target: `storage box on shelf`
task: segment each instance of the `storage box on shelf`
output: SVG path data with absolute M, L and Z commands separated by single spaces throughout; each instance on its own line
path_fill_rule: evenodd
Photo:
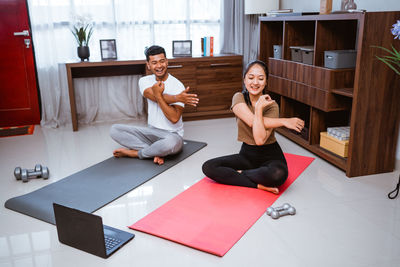
M 274 54 L 274 58 L 277 59 L 281 59 L 282 57 L 282 45 L 273 45 Z
M 324 60 L 324 67 L 333 69 L 354 68 L 356 65 L 357 51 L 355 50 L 334 50 L 332 51 L 325 51 L 324 54 L 325 55 Z
M 278 132 L 338 167 L 344 170 L 349 177 L 393 171 L 400 118 L 400 90 L 392 90 L 400 87 L 400 77 L 374 57 L 379 51 L 371 46 L 378 44 L 389 48 L 393 43 L 393 37 L 388 29 L 400 16 L 400 11 L 376 12 L 280 17 L 260 17 L 260 33 L 259 58 L 268 64 L 270 72 L 269 91 L 280 105 L 280 117 L 296 116 L 305 120 L 306 134 L 301 135 L 283 128 L 277 130 Z M 325 137 L 321 132 L 325 132 L 328 127 L 349 126 L 351 134 L 348 143 L 348 156 L 334 154 L 323 148 Z M 325 51 L 337 51 L 350 50 L 356 51 L 356 65 L 352 68 L 325 68 Z M 312 45 L 313 53 L 311 61 L 296 62 L 292 60 L 291 47 L 301 46 Z M 273 46 L 281 43 L 282 59 L 274 58 Z
M 340 140 L 327 134 L 327 132 L 321 132 L 320 135 L 321 137 L 320 142 L 320 146 L 325 149 L 342 157 L 348 157 L 348 145 L 349 141 L 347 140 Z

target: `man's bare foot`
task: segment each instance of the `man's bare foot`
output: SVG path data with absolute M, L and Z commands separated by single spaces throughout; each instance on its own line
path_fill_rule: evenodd
M 123 157 L 128 157 L 137 158 L 138 156 L 138 151 L 136 150 L 128 149 L 124 148 L 120 148 L 113 151 L 113 153 L 114 157 L 118 158 Z
M 263 190 L 270 192 L 274 194 L 279 194 L 279 189 L 276 187 L 267 187 L 260 184 L 259 185 L 258 183 L 257 188 Z
M 165 164 L 164 163 L 164 159 L 161 157 L 156 156 L 155 158 L 154 156 L 154 163 L 155 163 L 159 165 Z

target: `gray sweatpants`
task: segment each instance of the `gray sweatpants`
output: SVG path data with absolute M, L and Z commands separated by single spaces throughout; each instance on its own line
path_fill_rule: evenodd
M 110 130 L 110 134 L 113 139 L 121 145 L 130 149 L 138 150 L 138 155 L 140 159 L 148 158 L 152 158 L 156 156 L 163 157 L 181 152 L 183 145 L 183 138 L 179 134 L 156 128 L 149 126 L 134 126 L 122 124 L 113 124 Z

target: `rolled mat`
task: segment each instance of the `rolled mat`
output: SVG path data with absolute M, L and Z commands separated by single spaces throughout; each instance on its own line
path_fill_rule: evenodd
M 53 209 L 53 202 L 91 213 L 107 204 L 175 165 L 202 148 L 207 144 L 207 143 L 185 140 L 182 151 L 178 154 L 166 157 L 164 165 L 154 164 L 152 160 L 144 160 L 129 158 L 115 158 L 113 157 L 85 169 L 30 193 L 7 200 L 5 204 L 6 208 L 31 216 L 49 223 L 55 224 Z
M 287 181 L 280 188 L 280 194 L 276 195 L 259 189 L 219 184 L 206 177 L 201 180 L 162 206 L 130 226 L 129 228 L 140 231 L 160 237 L 203 251 L 219 256 L 225 255 L 229 250 L 262 215 L 312 162 L 314 158 L 285 153 L 285 156 L 288 164 L 289 174 Z

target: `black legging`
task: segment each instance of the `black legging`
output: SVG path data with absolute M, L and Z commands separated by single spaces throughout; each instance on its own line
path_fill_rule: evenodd
M 286 181 L 288 174 L 287 164 L 282 151 L 278 143 L 276 142 L 268 145 L 260 146 L 246 145 L 248 144 L 243 143 L 239 154 L 235 154 L 216 158 L 206 161 L 201 168 L 206 176 L 220 183 L 230 185 L 242 186 L 256 188 L 258 184 L 259 184 L 269 187 L 277 187 L 281 185 Z M 237 172 L 242 169 L 241 173 Z

